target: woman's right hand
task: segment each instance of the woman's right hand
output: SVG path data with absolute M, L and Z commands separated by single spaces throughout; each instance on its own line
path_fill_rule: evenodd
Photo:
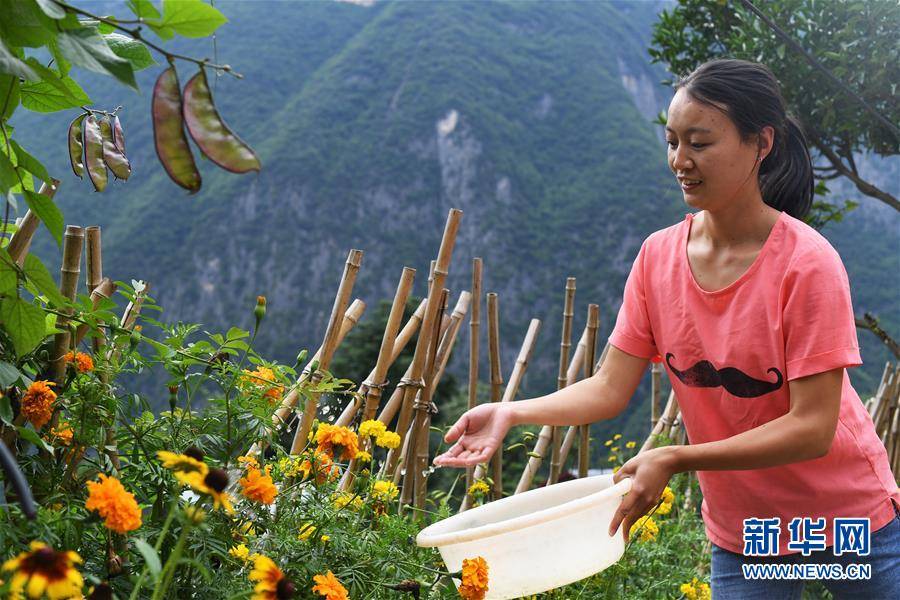
M 478 405 L 464 413 L 444 436 L 444 441 L 448 443 L 457 442 L 445 452 L 434 459 L 434 464 L 440 466 L 465 467 L 487 462 L 502 442 L 506 434 L 513 424 L 511 405 L 503 402 L 491 402 Z

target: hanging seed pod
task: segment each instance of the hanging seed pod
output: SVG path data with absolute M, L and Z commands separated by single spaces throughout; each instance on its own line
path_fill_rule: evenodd
M 113 141 L 115 145 L 122 154 L 125 155 L 125 143 L 123 131 L 118 116 L 113 115 L 112 119 L 112 127 Z
M 103 158 L 103 144 L 100 126 L 94 115 L 88 115 L 84 122 L 83 140 L 85 152 L 85 162 L 90 179 L 96 191 L 101 192 L 105 189 L 108 181 L 108 173 Z
M 108 119 L 100 119 L 99 124 L 102 138 L 103 160 L 115 177 L 119 179 L 127 180 L 131 173 L 131 168 L 129 160 L 114 142 L 114 131 Z
M 202 68 L 184 87 L 184 116 L 188 131 L 205 156 L 224 169 L 237 173 L 260 170 L 261 164 L 255 152 L 233 132 L 228 127 L 221 118 L 214 104 L 206 76 L 205 70 Z
M 82 178 L 84 171 L 83 151 L 84 151 L 82 139 L 83 122 L 86 116 L 86 113 L 78 116 L 71 122 L 68 131 L 68 147 L 71 166 L 76 176 Z
M 172 180 L 177 184 L 193 193 L 197 192 L 201 186 L 201 178 L 190 149 L 184 130 L 181 96 L 177 75 L 174 66 L 170 66 L 159 76 L 154 87 L 152 102 L 152 112 L 155 146 L 158 157 Z

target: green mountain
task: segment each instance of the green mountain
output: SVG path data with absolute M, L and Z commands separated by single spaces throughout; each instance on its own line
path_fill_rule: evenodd
M 97 194 L 71 174 L 66 157 L 65 128 L 74 115 L 17 114 L 13 122 L 20 140 L 63 180 L 58 199 L 70 224 L 103 226 L 105 275 L 148 280 L 167 320 L 202 322 L 211 330 L 251 326 L 256 295 L 268 296 L 268 315 L 257 346 L 264 354 L 291 364 L 300 347 L 314 350 L 321 341 L 348 250 L 355 247 L 366 251 L 353 294 L 371 307 L 392 297 L 403 266 L 417 268 L 414 294 L 425 296 L 429 261 L 435 257 L 449 208 L 465 211 L 448 279 L 452 306 L 461 290 L 470 289 L 472 256 L 484 259 L 484 291 L 499 293 L 503 378 L 508 378 L 531 317 L 543 320 L 539 342 L 520 393 L 527 397 L 554 390 L 566 277 L 577 277 L 574 341 L 585 323 L 588 302 L 601 305 L 600 349 L 612 329 L 627 272 L 645 236 L 682 219 L 687 209 L 665 163 L 665 146 L 653 116 L 666 105 L 671 94 L 659 84 L 666 74 L 646 54 L 658 2 L 379 2 L 369 7 L 343 3 L 218 1 L 215 5 L 231 19 L 217 34 L 216 43 L 179 40 L 173 50 L 230 64 L 243 78 L 217 77 L 213 91 L 222 116 L 258 153 L 265 168 L 259 175 L 229 175 L 202 160 L 203 190 L 193 198 L 169 181 L 155 157 L 149 113 L 150 89 L 161 67 L 140 73 L 141 95 L 83 71 L 78 75 L 97 106 L 110 109 L 120 105 L 134 176 Z M 856 311 L 877 313 L 887 331 L 900 332 L 897 276 L 885 286 L 885 273 L 899 273 L 897 218 L 865 199 L 855 215 L 823 232 L 841 252 L 851 278 Z M 859 331 L 865 365 L 850 374 L 863 397 L 873 393 L 888 355 L 872 334 Z M 619 429 L 643 436 L 648 424 L 649 375 L 624 416 L 596 427 L 598 436 Z M 465 382 L 468 359 L 468 327 L 464 328 L 448 370 Z M 55 245 L 44 231 L 34 246 L 50 265 L 60 264 Z M 481 374 L 488 374 L 484 317 Z M 183 83 L 195 69 L 179 63 Z M 147 393 L 166 398 L 162 384 Z

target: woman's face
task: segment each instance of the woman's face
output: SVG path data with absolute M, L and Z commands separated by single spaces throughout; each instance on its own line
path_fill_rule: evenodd
M 758 167 L 757 155 L 764 159 L 771 149 L 774 129 L 767 125 L 758 137 L 746 143 L 742 142 L 737 127 L 725 113 L 712 106 L 693 100 L 683 88 L 677 91 L 670 104 L 667 117 L 666 136 L 669 167 L 676 176 L 687 204 L 700 209 L 719 209 L 761 198 L 757 179 Z

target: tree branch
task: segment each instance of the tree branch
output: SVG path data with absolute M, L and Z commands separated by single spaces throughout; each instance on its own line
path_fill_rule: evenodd
M 866 312 L 862 318 L 856 317 L 855 322 L 857 327 L 868 330 L 875 334 L 888 348 L 893 354 L 895 358 L 900 359 L 900 344 L 895 340 L 880 327 L 877 319 L 867 312 Z

